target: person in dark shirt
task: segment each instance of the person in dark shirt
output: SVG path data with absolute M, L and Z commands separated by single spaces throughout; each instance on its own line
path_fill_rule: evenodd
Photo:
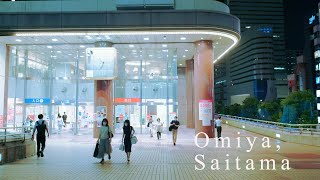
M 127 157 L 127 161 L 130 162 L 131 150 L 132 145 L 131 140 L 132 135 L 136 132 L 135 131 L 131 125 L 130 127 L 130 122 L 129 120 L 125 120 L 123 128 L 123 136 L 122 140 L 124 144 L 125 150 Z
M 180 124 L 178 120 L 177 116 L 175 116 L 175 119 L 171 121 L 170 126 L 172 126 L 173 140 L 174 147 L 176 145 L 177 137 L 178 129 L 180 125 Z
M 41 114 L 39 114 L 38 117 L 39 120 L 35 123 L 35 125 L 32 136 L 32 140 L 34 140 L 34 136 L 36 129 L 37 131 L 37 135 L 36 139 L 37 143 L 37 155 L 39 158 L 41 154 L 41 157 L 45 157 L 44 156 L 43 152 L 45 148 L 45 144 L 46 140 L 45 131 L 47 131 L 48 137 L 49 139 L 49 132 L 47 126 L 47 124 L 45 120 L 43 120 L 43 115 Z M 40 144 L 41 146 L 41 152 L 40 149 Z

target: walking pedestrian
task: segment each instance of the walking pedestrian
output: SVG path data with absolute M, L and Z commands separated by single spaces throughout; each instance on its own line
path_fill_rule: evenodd
M 153 119 L 151 115 L 150 118 L 149 118 L 147 127 L 149 127 L 150 138 L 151 137 L 153 137 L 154 132 L 153 131 L 153 127 L 154 129 L 153 124 Z
M 179 123 L 178 118 L 179 117 L 175 116 L 175 119 L 171 121 L 170 126 L 172 126 L 171 129 L 172 127 L 173 138 L 173 142 L 174 146 L 176 145 L 177 137 L 178 129 L 180 125 L 180 121 Z
M 49 139 L 49 132 L 47 126 L 47 124 L 45 120 L 43 120 L 43 115 L 41 114 L 39 114 L 38 117 L 39 120 L 35 123 L 35 125 L 32 136 L 32 140 L 34 140 L 34 134 L 37 129 L 37 135 L 36 139 L 37 143 L 37 156 L 40 157 L 44 157 L 44 153 L 46 138 L 45 133 L 47 130 L 48 137 Z M 41 149 L 40 147 L 41 144 Z
M 60 112 L 57 117 L 58 132 L 60 134 L 62 131 L 62 127 L 64 124 L 63 120 L 60 114 Z
M 219 141 L 221 141 L 221 137 L 222 127 L 221 128 L 222 123 L 221 116 L 219 116 L 218 119 L 215 120 L 215 124 L 217 131 L 217 133 Z
M 112 150 L 111 143 L 112 133 L 111 129 L 108 124 L 108 121 L 105 117 L 102 121 L 102 125 L 100 128 L 99 139 L 98 137 L 97 143 L 99 143 L 99 152 L 97 156 L 97 158 L 101 158 L 101 159 L 100 163 L 104 163 L 104 158 L 105 154 L 108 154 L 108 158 L 110 161 L 111 157 L 111 154 Z
M 131 138 L 135 132 L 135 131 L 131 125 L 130 126 L 130 122 L 129 120 L 125 120 L 123 128 L 123 136 L 122 141 L 124 144 L 125 151 L 127 156 L 127 158 L 128 164 L 130 161 L 131 151 L 132 145 Z
M 158 141 L 161 137 L 161 135 L 163 126 L 163 122 L 161 122 L 160 118 L 157 118 L 156 129 L 157 127 L 157 135 Z

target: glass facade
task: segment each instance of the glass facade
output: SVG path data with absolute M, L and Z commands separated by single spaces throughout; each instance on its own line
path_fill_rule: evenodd
M 7 126 L 10 127 L 23 125 L 24 121 L 32 119 L 34 121 L 39 113 L 43 113 L 45 118 L 50 126 L 50 130 L 54 133 L 57 129 L 56 119 L 58 114 L 63 115 L 65 111 L 67 118 L 67 128 L 71 131 L 77 132 L 84 130 L 91 130 L 94 117 L 94 80 L 89 80 L 85 78 L 85 50 L 90 47 L 94 47 L 94 44 L 78 45 L 71 44 L 53 45 L 28 45 L 10 46 L 9 80 L 8 83 L 8 117 Z M 117 59 L 118 76 L 116 80 L 113 80 L 114 86 L 114 121 L 116 129 L 122 127 L 121 122 L 126 119 L 130 119 L 134 127 L 141 128 L 145 127 L 147 118 L 148 120 L 151 115 L 155 121 L 159 116 L 167 127 L 171 115 L 177 115 L 177 109 L 177 55 L 175 49 L 139 49 L 121 48 L 114 45 L 118 52 L 118 61 Z M 129 53 L 131 57 L 126 57 Z

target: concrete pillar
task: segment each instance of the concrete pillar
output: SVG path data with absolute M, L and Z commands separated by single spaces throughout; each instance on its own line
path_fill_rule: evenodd
M 113 100 L 113 81 L 111 80 L 96 80 L 94 81 L 95 91 L 94 110 L 96 114 L 99 110 L 105 109 L 106 111 L 106 118 L 108 119 L 108 123 L 112 130 L 113 128 Z M 101 120 L 97 117 L 98 115 L 97 113 L 96 116 L 93 126 L 93 134 L 94 138 L 97 138 L 99 134 L 98 123 Z M 96 42 L 95 45 L 97 47 L 112 47 L 112 43 L 108 42 L 100 41 L 102 42 Z
M 214 128 L 212 118 L 214 113 L 213 110 L 213 99 L 214 101 L 213 94 L 213 50 L 212 41 L 202 40 L 204 41 L 199 41 L 195 42 L 194 69 L 194 78 L 193 82 L 194 96 L 194 109 L 195 127 L 196 133 L 203 132 L 207 134 L 210 138 L 214 138 Z M 209 115 L 199 111 L 199 103 L 204 101 L 207 105 L 211 103 L 212 111 Z M 207 119 L 199 119 L 204 117 L 205 115 Z M 205 137 L 204 135 L 198 137 Z
M 193 59 L 191 60 L 187 60 L 186 63 L 186 89 L 185 87 L 186 93 L 186 110 L 187 128 L 191 128 L 193 129 L 195 128 L 194 113 L 194 96 L 193 92 L 194 90 L 193 83 L 194 65 L 194 61 Z

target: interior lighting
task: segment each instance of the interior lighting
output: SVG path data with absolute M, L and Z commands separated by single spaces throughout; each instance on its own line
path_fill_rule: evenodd
M 167 44 L 163 44 L 162 47 L 166 48 L 167 46 Z
M 50 46 L 47 46 L 47 48 L 52 49 L 54 47 Z
M 179 39 L 183 40 L 186 40 L 186 37 L 182 37 Z
M 57 42 L 58 40 L 59 39 L 54 39 L 56 38 L 52 39 L 53 42 Z
M 130 43 L 129 47 L 132 48 L 135 46 L 131 44 Z
M 18 42 L 22 42 L 22 40 L 21 39 L 17 39 L 14 41 Z
M 191 30 L 189 31 L 150 31 L 125 31 L 121 32 L 117 31 L 99 32 L 56 32 L 58 33 L 52 32 L 37 32 L 21 33 L 17 33 L 14 35 L 19 36 L 35 37 L 40 36 L 82 36 L 103 35 L 115 36 L 128 35 L 142 35 L 140 36 L 146 35 L 150 36 L 151 35 L 161 35 L 166 38 L 166 35 L 179 35 L 183 34 L 188 35 L 203 35 L 207 36 L 210 35 L 215 36 L 219 36 L 232 40 L 233 43 L 217 57 L 214 59 L 213 63 L 217 62 L 219 60 L 227 53 L 239 42 L 239 38 L 235 35 L 226 32 L 216 31 L 208 31 Z
M 129 61 L 125 63 L 127 64 L 125 65 L 136 66 L 140 66 L 141 62 L 139 61 Z M 146 65 L 150 65 L 150 63 L 148 62 L 142 62 L 142 65 L 145 66 Z
M 147 41 L 150 39 L 147 37 L 145 37 L 144 40 Z
M 80 48 L 85 48 L 87 46 L 81 45 L 80 44 Z

